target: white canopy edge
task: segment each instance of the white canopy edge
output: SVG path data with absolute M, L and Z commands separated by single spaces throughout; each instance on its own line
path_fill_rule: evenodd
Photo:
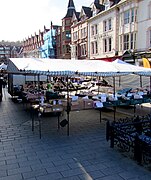
M 77 74 L 87 76 L 105 76 L 103 77 L 112 76 L 121 76 L 126 75 L 132 73 L 146 73 L 151 75 L 151 69 L 149 69 L 128 64 L 129 63 L 123 64 L 119 63 L 119 61 L 112 62 L 108 62 L 97 60 L 76 60 L 64 59 L 60 59 L 32 58 L 10 58 L 8 64 L 8 72 L 15 73 L 23 72 L 26 73 L 42 74 L 46 75 L 59 76 L 66 75 L 64 76 Z

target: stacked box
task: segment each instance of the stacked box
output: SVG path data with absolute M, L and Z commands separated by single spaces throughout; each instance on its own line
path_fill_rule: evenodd
M 84 105 L 84 109 L 92 109 L 93 107 L 93 100 L 89 99 L 84 99 L 83 101 Z
M 78 100 L 79 104 L 79 109 L 82 110 L 84 109 L 84 100 L 82 99 L 80 99 Z
M 62 112 L 63 110 L 63 105 L 53 105 L 52 108 L 52 112 Z
M 72 111 L 76 110 L 80 110 L 80 106 L 78 101 L 74 101 L 72 102 L 71 103 L 71 110 L 74 110 Z

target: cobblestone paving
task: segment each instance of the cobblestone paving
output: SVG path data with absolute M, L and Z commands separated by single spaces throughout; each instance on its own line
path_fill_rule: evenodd
M 90 180 L 94 179 L 101 180 L 151 180 L 151 173 L 148 169 L 138 165 L 136 162 L 124 155 L 116 149 L 111 149 L 105 139 L 105 119 L 113 119 L 113 112 L 102 112 L 102 123 L 99 122 L 99 112 L 95 110 L 75 111 L 70 113 L 70 136 L 67 136 L 67 132 L 66 127 L 62 128 L 58 131 L 57 128 L 57 117 L 46 117 L 42 118 L 42 139 L 39 138 L 38 126 L 35 126 L 35 130 L 33 134 L 30 124 L 25 123 L 30 121 L 30 115 L 23 105 L 12 102 L 5 90 L 5 95 L 2 102 L 0 104 L 0 180 L 53 180 L 57 179 L 70 180 Z M 117 111 L 116 118 L 127 116 L 132 114 L 130 109 L 124 114 L 120 108 L 119 114 Z M 142 112 L 146 110 L 141 107 Z M 137 112 L 141 113 L 138 109 Z

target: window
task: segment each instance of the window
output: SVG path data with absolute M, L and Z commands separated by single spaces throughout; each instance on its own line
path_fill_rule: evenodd
M 75 50 L 75 55 L 78 56 L 78 47 L 76 45 Z
M 97 41 L 93 41 L 95 42 L 91 42 L 91 54 L 97 54 L 98 52 L 98 46 Z
M 70 20 L 66 20 L 65 23 L 66 25 L 70 25 Z
M 78 32 L 74 32 L 73 35 L 73 39 L 74 41 L 78 39 Z
M 71 49 L 69 45 L 66 45 L 66 53 L 70 53 L 71 51 Z
M 113 50 L 112 49 L 112 42 L 110 37 L 109 39 L 109 51 Z
M 71 37 L 71 32 L 70 31 L 66 31 L 66 39 L 70 39 Z
M 87 35 L 87 30 L 85 26 L 84 31 L 84 37 L 88 36 Z
M 94 26 L 91 26 L 91 35 L 94 35 Z
M 109 3 L 108 1 L 104 3 L 105 9 L 106 10 L 108 10 L 110 7 L 110 1 Z
M 134 20 L 135 17 L 134 12 L 134 7 L 131 11 L 131 22 L 135 22 L 135 18 Z
M 104 52 L 107 52 L 107 39 L 104 39 Z
M 108 21 L 108 29 L 111 30 L 112 28 L 112 23 L 110 18 Z
M 131 33 L 130 36 L 131 40 L 130 38 L 130 49 L 135 49 L 136 47 L 136 33 L 134 32 L 135 33 Z
M 131 36 L 131 42 L 130 49 L 133 49 L 134 41 L 134 37 L 132 33 Z
M 91 42 L 91 53 L 94 54 L 94 42 Z
M 81 29 L 81 38 L 85 38 L 87 34 L 86 32 L 86 28 L 82 28 L 84 29 Z
M 129 10 L 127 11 L 125 11 L 124 14 L 124 24 L 128 24 L 130 21 L 129 17 L 130 19 L 130 14 Z
M 97 12 L 97 10 L 95 8 L 93 11 L 93 16 L 96 16 Z
M 95 34 L 99 33 L 98 32 L 98 28 L 96 23 L 95 28 Z
M 137 36 L 136 32 L 131 32 L 133 33 L 122 35 L 124 36 L 120 36 L 120 50 L 122 51 L 123 50 L 127 50 L 132 49 L 130 50 L 135 49 L 136 49 L 136 34 Z
M 91 27 L 91 34 L 92 36 L 97 34 L 98 33 L 98 29 L 97 24 L 92 26 Z
M 107 21 L 105 21 L 103 22 L 104 28 L 103 27 L 104 31 L 107 31 Z
M 111 17 L 110 19 L 104 20 L 103 23 L 103 28 L 104 32 L 105 32 L 112 29 L 112 22 Z
M 112 40 L 110 36 L 109 38 L 105 38 L 104 41 L 103 45 L 104 47 L 104 52 L 111 52 L 112 50 Z
M 82 44 L 81 47 L 81 56 L 85 56 L 86 54 L 86 44 Z
M 123 41 L 124 46 L 124 50 L 128 50 L 129 48 L 129 34 L 125 34 L 124 37 L 124 43 Z
M 98 51 L 98 45 L 96 40 L 95 42 L 95 52 L 97 55 Z

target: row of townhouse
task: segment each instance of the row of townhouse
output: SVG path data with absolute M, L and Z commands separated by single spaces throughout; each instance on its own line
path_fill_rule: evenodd
M 118 57 L 126 57 L 130 56 L 130 59 L 133 60 L 139 59 L 143 56 L 151 57 L 151 0 L 95 0 L 89 8 L 83 6 L 80 13 L 75 12 L 72 18 L 71 35 L 71 59 L 98 59 L 102 60 L 111 61 Z
M 10 58 L 15 58 L 20 57 L 21 52 L 22 50 L 22 46 L 20 45 L 7 45 L 4 43 L 0 43 L 0 65 L 2 62 L 7 63 L 7 59 Z
M 26 57 L 26 58 L 30 57 L 41 58 L 56 58 L 56 32 L 59 27 L 60 26 L 54 25 L 53 26 L 51 21 L 51 26 L 50 28 L 46 28 L 46 26 L 44 26 L 44 30 L 42 32 L 40 29 L 38 34 L 36 33 L 30 37 L 26 38 L 23 42 L 23 48 L 22 57 Z
M 151 58 L 151 0 L 94 0 L 89 7 L 82 6 L 80 13 L 76 11 L 73 0 L 68 1 L 67 11 L 66 15 L 62 19 L 62 26 L 53 26 L 55 30 L 52 34 L 52 23 L 50 29 L 46 29 L 45 25 L 43 33 L 40 30 L 38 35 L 31 36 L 24 41 L 23 57 L 44 57 L 48 58 L 71 59 L 95 59 L 102 60 L 111 61 L 117 58 L 117 57 L 125 59 L 127 58 L 133 61 L 137 59 L 141 59 L 142 55 Z

